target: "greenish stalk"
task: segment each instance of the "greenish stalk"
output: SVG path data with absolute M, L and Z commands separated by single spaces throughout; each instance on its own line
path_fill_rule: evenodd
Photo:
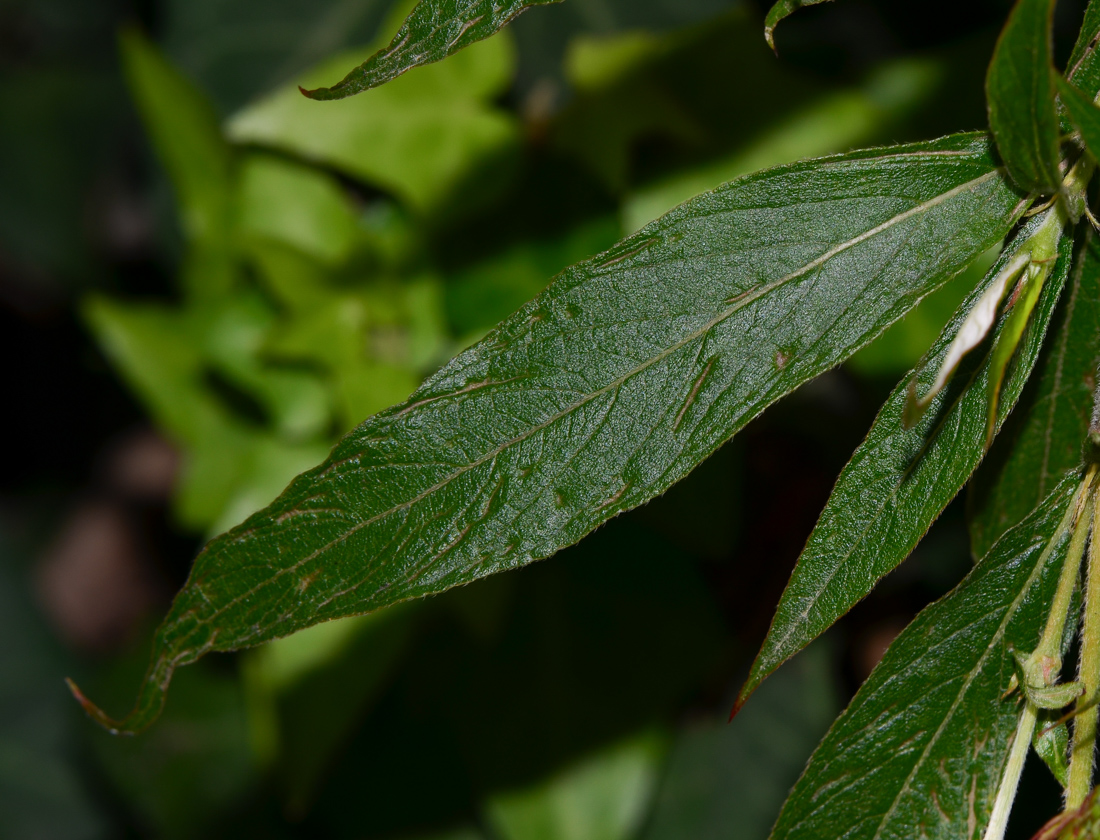
M 1056 679 L 1060 664 L 1061 642 L 1091 518 L 1091 511 L 1087 504 L 1097 468 L 1092 466 L 1082 481 L 1056 532 L 1038 560 L 1040 567 L 1048 561 L 1067 531 L 1073 531 L 1048 618 L 1038 646 L 1028 659 L 1034 668 L 1042 668 L 1043 657 L 1056 661 L 1058 666 L 1050 670 L 1051 679 Z M 1039 709 L 1030 701 L 1025 701 L 988 825 L 982 840 L 1003 840 L 1011 808 L 1015 798 L 1023 768 L 1034 733 Z
M 1066 800 L 1067 811 L 1079 808 L 1090 792 L 1094 768 L 1098 718 L 1097 691 L 1100 684 L 1100 545 L 1095 533 L 1090 545 L 1084 612 L 1084 623 L 1078 675 L 1084 689 L 1076 705 Z M 1100 521 L 1100 494 L 1093 493 L 1093 522 Z

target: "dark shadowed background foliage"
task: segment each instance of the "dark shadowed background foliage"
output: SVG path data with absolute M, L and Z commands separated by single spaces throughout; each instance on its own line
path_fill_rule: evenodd
M 844 0 L 802 11 L 779 27 L 777 60 L 762 40 L 763 3 L 732 0 L 573 0 L 527 13 L 500 36 L 353 101 L 316 104 L 298 96 L 295 82 L 331 83 L 398 20 L 391 0 L 0 0 L 0 324 L 9 417 L 0 500 L 0 835 L 21 838 L 200 837 L 421 838 L 425 840 L 640 840 L 763 838 L 816 741 L 894 636 L 922 606 L 949 589 L 971 564 L 960 498 L 906 563 L 826 637 L 769 680 L 730 726 L 724 718 L 794 562 L 837 475 L 886 394 L 928 346 L 979 273 L 952 282 L 868 349 L 781 402 L 664 497 L 615 521 L 552 560 L 430 599 L 319 627 L 241 655 L 212 657 L 180 673 L 163 719 L 137 739 L 113 739 L 84 719 L 61 682 L 71 675 L 113 711 L 123 711 L 143 670 L 150 634 L 205 538 L 245 518 L 365 416 L 405 397 L 420 379 L 539 290 L 562 267 L 599 251 L 686 198 L 753 169 L 861 146 L 921 139 L 985 125 L 982 78 L 1008 2 Z M 233 162 L 225 224 L 203 229 L 181 184 L 208 174 L 209 148 Z M 1054 806 L 1054 782 L 1030 769 L 1014 830 L 1026 837 Z M 1066 55 L 1084 4 L 1060 2 L 1057 48 Z M 148 138 L 174 136 L 174 158 Z M 158 117 L 141 98 L 172 102 Z

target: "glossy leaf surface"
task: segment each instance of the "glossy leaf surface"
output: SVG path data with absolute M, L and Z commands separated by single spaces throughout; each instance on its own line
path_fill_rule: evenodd
M 1035 647 L 1048 611 L 1065 547 L 1046 554 L 1044 549 L 1058 531 L 1079 480 L 1075 474 L 1063 481 L 1035 512 L 1008 533 L 955 590 L 922 612 L 894 643 L 820 745 L 784 807 L 772 835 L 775 840 L 830 837 L 861 838 L 911 838 L 917 825 L 928 838 L 979 837 L 990 811 L 1019 712 L 1018 698 L 1001 699 L 1013 672 L 1011 646 L 1025 651 Z
M 333 86 L 301 91 L 309 98 L 319 100 L 342 99 L 378 86 L 395 78 L 413 67 L 437 61 L 469 45 L 492 35 L 525 10 L 533 6 L 550 4 L 559 0 L 420 0 L 386 48 L 377 52 Z
M 1036 374 L 988 459 L 976 476 L 969 500 L 971 547 L 975 557 L 981 557 L 1006 529 L 1019 521 L 1048 493 L 1061 474 L 1081 463 L 1081 446 L 1088 429 L 1097 364 L 1100 359 L 1100 245 L 1091 231 L 1077 256 L 1065 295 L 1051 329 L 1052 336 L 1037 365 Z
M 774 50 L 776 49 L 774 41 L 774 31 L 779 22 L 804 6 L 815 5 L 828 0 L 778 0 L 771 8 L 765 17 L 765 38 L 769 46 Z
M 1094 96 L 1100 86 L 1100 54 L 1096 51 L 1100 42 L 1100 3 L 1091 0 L 1086 10 L 1080 31 L 1066 67 L 1066 77 L 1082 90 Z
M 833 624 L 872 589 L 876 582 L 902 562 L 974 471 L 985 451 L 990 360 L 979 352 L 969 355 L 949 386 L 934 399 L 929 409 L 911 429 L 902 427 L 910 376 L 901 382 L 888 399 L 867 436 L 841 474 L 780 601 L 771 627 L 738 701 L 742 703 L 767 675 Z M 1039 352 L 1069 267 L 1071 242 L 1062 238 L 1059 261 L 1045 285 L 1034 318 L 1021 341 L 1016 361 L 1004 383 L 998 407 L 1000 425 L 1018 398 Z M 916 372 L 918 392 L 928 388 L 957 331 L 984 289 L 980 286 L 969 295 Z M 1016 235 L 1024 238 L 1042 222 L 1039 216 Z M 1010 247 L 990 272 L 993 277 L 1011 254 Z M 1001 334 L 1007 319 L 1003 314 L 994 328 L 994 336 Z
M 1054 193 L 1061 184 L 1059 134 L 1051 51 L 1051 24 L 1054 0 L 1018 0 L 999 38 L 987 75 L 986 88 L 990 127 L 1010 176 L 1020 187 L 1030 192 Z
M 1025 204 L 994 167 L 986 137 L 969 133 L 926 143 L 860 152 L 787 166 L 748 176 L 689 202 L 601 255 L 562 272 L 545 291 L 433 376 L 405 402 L 368 420 L 341 441 L 324 464 L 298 477 L 275 503 L 206 546 L 158 634 L 151 670 L 126 729 L 145 726 L 156 716 L 173 669 L 210 651 L 243 648 L 321 621 L 436 592 L 551 555 L 611 517 L 653 497 L 681 478 L 770 403 L 859 349 L 1004 235 Z

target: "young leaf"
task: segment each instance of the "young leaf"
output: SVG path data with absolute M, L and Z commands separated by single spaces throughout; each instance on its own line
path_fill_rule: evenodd
M 312 624 L 432 593 L 549 556 L 607 520 L 669 488 L 773 401 L 849 356 L 1002 237 L 1026 205 L 995 168 L 985 135 L 966 134 L 914 145 L 856 152 L 756 173 L 692 200 L 593 259 L 566 269 L 546 290 L 428 380 L 409 400 L 364 422 L 340 442 L 325 463 L 297 478 L 275 503 L 207 546 L 157 634 L 152 666 L 131 719 L 116 725 L 88 706 L 105 725 L 136 730 L 155 719 L 173 669 L 209 652 L 253 645 Z
M 1052 64 L 1051 24 L 1055 0 L 1018 0 L 998 40 L 987 76 L 986 87 L 990 127 L 1011 178 L 1025 191 L 1052 194 L 1061 185 L 1059 135 Z
M 774 40 L 774 31 L 779 22 L 790 15 L 803 6 L 814 5 L 828 0 L 777 0 L 766 15 L 765 22 L 765 39 L 772 50 L 777 52 Z
M 1100 244 L 1090 228 L 1077 255 L 1065 297 L 1052 327 L 1053 338 L 1044 350 L 1028 393 L 1002 433 L 1003 443 L 999 443 L 972 483 L 968 502 L 972 553 L 982 557 L 1005 530 L 1023 518 L 1051 488 L 1059 475 L 1081 463 L 1081 446 L 1089 425 L 1097 362 L 1100 357 Z
M 1081 138 L 1091 154 L 1095 157 L 1100 155 L 1100 108 L 1096 107 L 1091 98 L 1059 75 L 1056 78 L 1059 96 L 1074 124 L 1080 132 Z
M 772 835 L 773 840 L 832 837 L 859 838 L 909 838 L 923 831 L 924 836 L 977 838 L 988 818 L 1020 710 L 1018 697 L 1002 698 L 1013 669 L 1011 648 L 1032 649 L 1038 640 L 1057 580 L 1065 539 L 1053 552 L 1044 549 L 1059 533 L 1080 477 L 1071 475 L 1026 519 L 1003 536 L 988 555 L 955 590 L 922 612 L 894 643 L 816 751 L 782 811 Z
M 990 360 L 967 356 L 951 384 L 935 398 L 928 412 L 909 430 L 902 423 L 908 401 L 909 379 L 916 375 L 920 389 L 927 388 L 983 289 L 979 287 L 970 294 L 915 372 L 901 382 L 884 405 L 867 436 L 844 469 L 784 591 L 770 629 L 738 700 L 740 706 L 767 675 L 833 624 L 905 558 L 976 468 L 985 452 Z M 997 423 L 1002 423 L 1019 396 L 1037 356 L 1070 265 L 1071 241 L 1063 236 L 1058 261 L 1045 285 L 1034 318 L 1021 344 L 1018 360 L 1002 387 Z M 1043 223 L 1037 216 L 1016 235 L 1014 242 L 1021 242 Z M 994 277 L 1011 257 L 1011 246 L 989 273 Z M 993 332 L 1000 334 L 1007 320 L 1003 315 Z
M 301 91 L 306 97 L 317 100 L 338 100 L 357 94 L 390 81 L 413 67 L 437 61 L 469 45 L 492 35 L 525 10 L 533 6 L 554 3 L 560 0 L 420 0 L 386 48 L 379 51 L 333 86 Z

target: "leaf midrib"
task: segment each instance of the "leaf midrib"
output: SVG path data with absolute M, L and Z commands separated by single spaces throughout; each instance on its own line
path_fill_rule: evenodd
M 990 179 L 1001 176 L 1002 168 L 998 167 L 914 206 L 838 245 L 796 270 L 756 289 L 710 319 L 707 323 L 614 380 L 454 472 L 412 498 L 353 525 L 291 566 L 283 568 L 204 617 L 196 616 L 196 623 L 200 626 L 214 620 L 226 610 L 257 593 L 285 575 L 295 571 L 351 537 L 361 529 L 427 498 L 445 487 L 457 478 L 496 457 L 506 450 L 545 429 L 602 395 L 619 388 L 628 380 L 710 332 L 715 327 L 751 303 L 824 264 L 834 257 L 876 236 L 908 219 L 928 211 Z M 921 153 L 882 156 L 884 160 Z M 253 530 L 249 529 L 236 536 L 241 537 Z M 966 154 L 950 150 L 952 154 Z

